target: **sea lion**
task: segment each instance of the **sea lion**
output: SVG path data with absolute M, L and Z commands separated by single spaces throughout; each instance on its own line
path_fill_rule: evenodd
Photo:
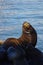
M 17 39 L 18 38 L 9 38 L 6 40 L 5 40 L 4 44 L 6 48 L 12 45 L 15 46 L 19 44 L 23 44 L 22 45 L 24 44 L 24 45 L 25 46 L 27 43 L 31 44 L 34 46 L 36 45 L 37 41 L 37 35 L 36 30 L 32 27 L 33 26 L 28 23 L 29 22 L 24 22 L 22 28 L 22 33 L 21 37 Z M 25 44 L 24 43 L 26 43 L 26 44 Z

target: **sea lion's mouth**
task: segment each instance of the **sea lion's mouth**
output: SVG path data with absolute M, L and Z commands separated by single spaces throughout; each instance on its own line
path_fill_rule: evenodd
M 24 32 L 28 34 L 32 34 L 32 30 L 24 30 Z
M 29 34 L 33 34 L 33 31 L 31 30 L 26 31 L 25 29 L 25 33 Z
M 25 33 L 30 34 L 30 31 L 25 31 Z
M 25 29 L 25 34 L 27 34 L 30 38 L 32 34 L 33 34 L 31 30 L 27 31 Z

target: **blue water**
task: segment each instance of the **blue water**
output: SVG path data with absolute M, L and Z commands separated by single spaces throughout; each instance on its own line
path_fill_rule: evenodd
M 43 50 L 43 0 L 0 0 L 0 40 L 6 40 L 7 38 L 12 37 L 19 38 L 21 36 L 22 32 L 22 25 L 24 21 L 28 21 L 36 30 L 38 35 L 38 39 L 36 47 L 40 49 L 42 52 Z

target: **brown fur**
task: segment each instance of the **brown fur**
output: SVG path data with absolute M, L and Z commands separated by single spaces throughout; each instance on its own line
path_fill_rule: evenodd
M 24 43 L 31 43 L 34 47 L 36 45 L 37 39 L 37 34 L 35 30 L 29 23 L 25 22 L 23 24 L 22 30 L 23 28 L 22 32 L 23 30 L 22 35 L 20 38 L 16 39 L 17 38 L 7 38 L 9 39 L 5 40 L 4 45 L 5 43 L 6 47 L 8 47 L 12 45 L 15 46 L 19 44 L 24 44 L 22 43 L 26 44 Z M 31 32 L 29 34 L 25 32 L 26 31 Z M 26 25 L 27 26 L 24 25 L 25 23 Z
M 6 40 L 5 41 L 3 44 L 4 44 L 6 49 L 10 46 L 12 46 L 16 47 L 19 43 L 17 39 L 15 38 L 9 38 Z

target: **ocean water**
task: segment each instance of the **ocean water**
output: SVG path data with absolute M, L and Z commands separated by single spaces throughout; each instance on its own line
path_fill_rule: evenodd
M 22 32 L 22 25 L 24 21 L 28 21 L 36 30 L 37 31 L 38 39 L 36 47 L 42 51 L 43 51 L 43 0 L 0 0 L 0 40 L 5 40 L 10 37 L 20 38 L 19 37 L 21 36 Z

